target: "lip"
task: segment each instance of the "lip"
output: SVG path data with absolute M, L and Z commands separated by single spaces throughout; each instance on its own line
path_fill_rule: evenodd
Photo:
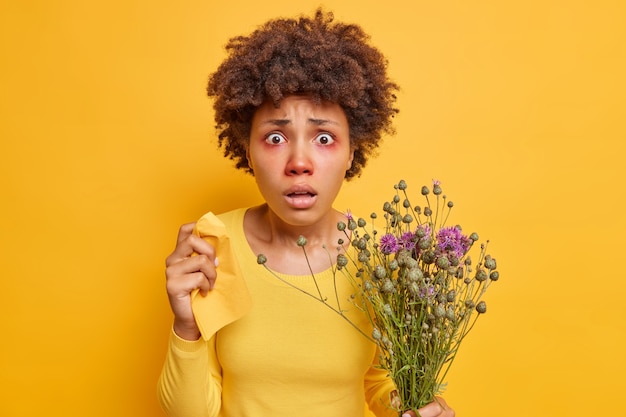
M 315 203 L 317 199 L 317 193 L 315 189 L 305 184 L 297 185 L 290 188 L 283 193 L 284 198 L 291 207 L 299 209 L 304 209 L 312 207 Z

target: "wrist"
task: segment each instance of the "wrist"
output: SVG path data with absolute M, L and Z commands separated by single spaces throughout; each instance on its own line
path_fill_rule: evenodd
M 195 323 L 191 325 L 183 323 L 179 323 L 175 319 L 173 327 L 174 332 L 179 338 L 190 341 L 195 341 L 201 338 L 201 334 L 199 329 Z

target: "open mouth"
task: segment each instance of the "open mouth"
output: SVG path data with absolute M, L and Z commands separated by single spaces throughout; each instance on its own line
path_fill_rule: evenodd
M 286 199 L 289 204 L 295 208 L 309 208 L 314 204 L 317 194 L 311 191 L 293 191 L 285 194 Z
M 306 192 L 302 191 L 304 192 L 295 192 L 287 194 L 288 197 L 293 198 L 304 198 L 308 197 L 310 198 L 315 196 L 316 194 L 310 192 Z

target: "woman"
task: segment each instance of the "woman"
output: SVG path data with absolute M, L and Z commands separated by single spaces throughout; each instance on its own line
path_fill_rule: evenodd
M 332 206 L 344 180 L 358 175 L 384 133 L 392 133 L 396 85 L 387 78 L 385 58 L 371 45 L 361 27 L 333 22 L 333 16 L 318 10 L 313 18 L 277 19 L 266 23 L 249 36 L 233 38 L 226 47 L 230 55 L 209 80 L 208 95 L 213 98 L 220 143 L 228 157 L 254 177 L 265 202 L 259 206 L 235 210 L 218 216 L 219 227 L 224 227 L 231 247 L 226 249 L 199 236 L 208 232 L 195 224 L 181 226 L 176 247 L 166 261 L 167 290 L 174 318 L 168 353 L 159 383 L 159 399 L 169 416 L 372 416 L 397 416 L 391 406 L 394 386 L 381 369 L 376 368 L 376 347 L 334 313 L 292 287 L 330 295 L 334 290 L 328 250 L 337 247 L 343 235 L 335 225 L 346 218 Z M 233 320 L 225 320 L 220 314 L 195 316 L 191 300 L 197 290 L 210 303 L 245 304 L 248 294 L 253 303 Z M 227 263 L 237 266 L 235 274 L 245 285 L 245 294 L 225 290 L 225 264 L 221 254 L 233 251 Z M 419 410 L 420 416 L 454 416 L 454 412 L 441 399 Z M 347 311 L 352 321 L 365 329 L 370 324 L 356 311 Z M 299 236 L 307 236 L 307 261 L 296 242 Z M 341 299 L 349 298 L 351 288 L 345 282 L 339 289 Z M 266 269 L 256 263 L 257 253 L 267 257 Z M 311 272 L 315 273 L 318 284 L 313 283 Z

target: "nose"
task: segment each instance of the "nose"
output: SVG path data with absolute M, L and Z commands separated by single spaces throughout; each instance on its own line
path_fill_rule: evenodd
M 313 164 L 310 153 L 310 150 L 303 141 L 293 141 L 290 149 L 289 158 L 285 167 L 285 174 L 289 176 L 300 175 L 309 175 L 313 174 Z

